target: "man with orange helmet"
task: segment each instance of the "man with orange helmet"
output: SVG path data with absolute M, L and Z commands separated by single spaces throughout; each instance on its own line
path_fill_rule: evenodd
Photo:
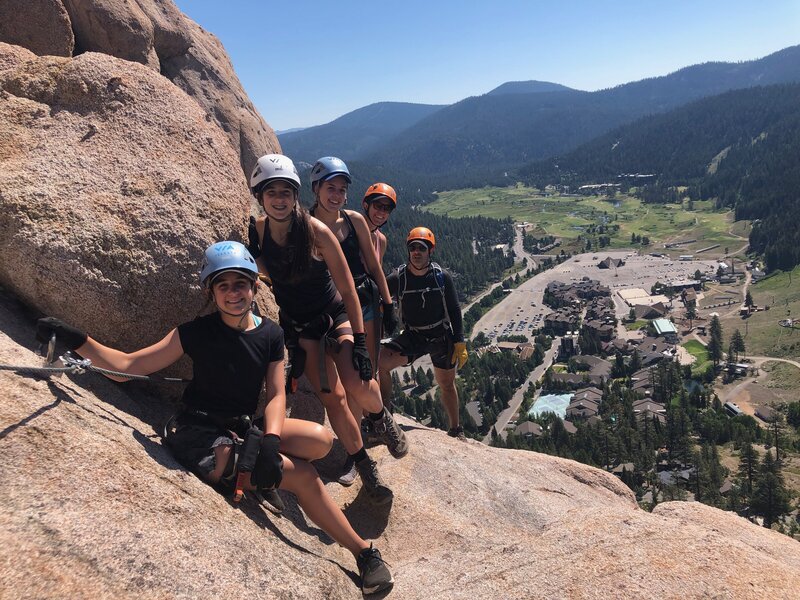
M 397 299 L 399 315 L 404 331 L 383 343 L 379 360 L 379 380 L 384 403 L 388 403 L 392 389 L 391 371 L 400 366 L 409 365 L 422 356 L 429 354 L 433 364 L 435 379 L 442 392 L 442 401 L 449 420 L 448 436 L 464 439 L 464 435 L 459 416 L 459 403 L 455 382 L 456 368 L 462 368 L 468 357 L 463 334 L 462 316 L 451 274 L 431 260 L 436 244 L 434 233 L 425 227 L 414 227 L 407 237 L 408 262 L 386 278 L 392 296 Z

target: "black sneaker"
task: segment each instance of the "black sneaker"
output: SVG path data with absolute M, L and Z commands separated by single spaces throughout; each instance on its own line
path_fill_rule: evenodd
M 354 459 L 350 456 L 348 456 L 344 465 L 342 474 L 337 479 L 338 483 L 346 487 L 352 486 L 357 476 L 357 472 Z
M 361 587 L 363 594 L 372 594 L 389 589 L 393 586 L 393 578 L 390 572 L 382 558 L 379 551 L 371 546 L 361 551 L 356 559 L 361 579 Z
M 450 428 L 447 433 L 448 436 L 456 438 L 460 440 L 466 440 L 463 428 L 460 424 L 458 426 Z
M 382 416 L 379 420 L 372 422 L 376 433 L 387 447 L 392 456 L 397 459 L 404 457 L 408 452 L 408 443 L 404 433 L 397 424 L 388 410 L 384 407 Z
M 255 496 L 261 506 L 270 512 L 276 515 L 281 515 L 285 509 L 285 505 L 276 489 L 267 489 L 262 493 L 254 491 Z
M 373 504 L 380 506 L 391 502 L 393 498 L 393 493 L 389 487 L 383 482 L 378 472 L 376 462 L 368 457 L 354 464 L 361 478 L 364 491 Z

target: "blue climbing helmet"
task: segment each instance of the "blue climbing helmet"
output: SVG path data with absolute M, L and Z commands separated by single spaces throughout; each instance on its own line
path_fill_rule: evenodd
M 235 241 L 221 241 L 213 244 L 206 249 L 200 273 L 200 282 L 206 287 L 210 287 L 216 277 L 227 271 L 236 271 L 255 281 L 258 276 L 258 268 L 250 253 L 244 245 Z
M 346 165 L 342 160 L 336 157 L 329 156 L 318 159 L 312 168 L 310 178 L 312 190 L 315 184 L 325 181 L 333 177 L 341 175 L 347 180 L 348 184 L 352 183 L 352 178 Z

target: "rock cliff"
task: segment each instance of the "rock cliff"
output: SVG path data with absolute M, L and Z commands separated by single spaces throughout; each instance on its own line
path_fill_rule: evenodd
M 277 519 L 248 503 L 237 509 L 179 466 L 163 446 L 156 432 L 169 408 L 134 384 L 114 384 L 93 373 L 42 381 L 0 371 L 0 450 L 4 460 L 0 477 L 0 598 L 208 598 L 231 597 L 307 598 L 359 598 L 352 557 L 308 521 L 287 493 L 288 514 Z M 400 417 L 411 443 L 410 455 L 397 462 L 382 447 L 371 450 L 396 497 L 390 510 L 375 510 L 361 497 L 359 483 L 348 489 L 329 482 L 328 489 L 363 537 L 375 540 L 392 567 L 397 582 L 391 597 L 407 599 L 460 598 L 795 598 L 800 585 L 800 543 L 735 516 L 697 503 L 672 502 L 660 505 L 652 514 L 638 508 L 630 491 L 610 474 L 575 462 L 527 452 L 493 449 L 473 441 L 460 442 Z M 0 301 L 0 363 L 39 364 L 30 349 L 33 323 L 7 299 Z M 331 476 L 344 455 L 337 445 L 334 456 L 317 465 L 323 476 Z
M 249 174 L 258 156 L 281 150 L 276 136 L 247 97 L 219 40 L 183 14 L 171 0 L 4 0 L 0 5 L 0 41 L 25 47 L 40 55 L 72 56 L 87 52 L 96 52 L 139 63 L 164 76 L 194 99 L 203 110 L 206 117 L 225 132 L 228 142 L 235 151 L 244 174 Z
M 225 71 L 231 68 L 218 42 L 182 16 L 169 0 L 5 0 L 0 6 L 0 38 L 18 45 L 0 44 L 0 289 L 0 364 L 35 364 L 32 309 L 65 318 L 108 343 L 130 349 L 151 342 L 201 308 L 195 273 L 204 247 L 215 240 L 241 237 L 250 207 L 244 175 L 256 154 L 277 149 L 271 134 Z M 304 517 L 288 495 L 288 514 L 276 519 L 250 503 L 236 508 L 179 466 L 162 445 L 157 431 L 171 409 L 160 391 L 134 384 L 118 385 L 93 374 L 43 380 L 0 372 L 0 598 L 358 598 L 353 559 Z M 396 598 L 794 598 L 800 586 L 800 544 L 727 513 L 696 504 L 668 502 L 651 514 L 638 508 L 630 491 L 609 474 L 571 461 L 524 452 L 492 449 L 475 442 L 460 442 L 401 418 L 412 446 L 408 457 L 395 462 L 382 447 L 372 451 L 396 497 L 390 510 L 371 509 L 356 486 L 346 489 L 332 483 L 327 488 L 363 537 L 375 540 L 394 570 Z M 307 397 L 294 400 L 293 415 L 322 420 L 318 402 Z M 317 467 L 328 478 L 344 456 L 338 446 Z

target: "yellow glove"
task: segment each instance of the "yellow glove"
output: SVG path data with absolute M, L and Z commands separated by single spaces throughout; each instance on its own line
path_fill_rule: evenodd
M 458 369 L 461 369 L 467 361 L 468 355 L 465 342 L 455 342 L 453 354 L 451 360 L 452 365 L 457 366 Z

